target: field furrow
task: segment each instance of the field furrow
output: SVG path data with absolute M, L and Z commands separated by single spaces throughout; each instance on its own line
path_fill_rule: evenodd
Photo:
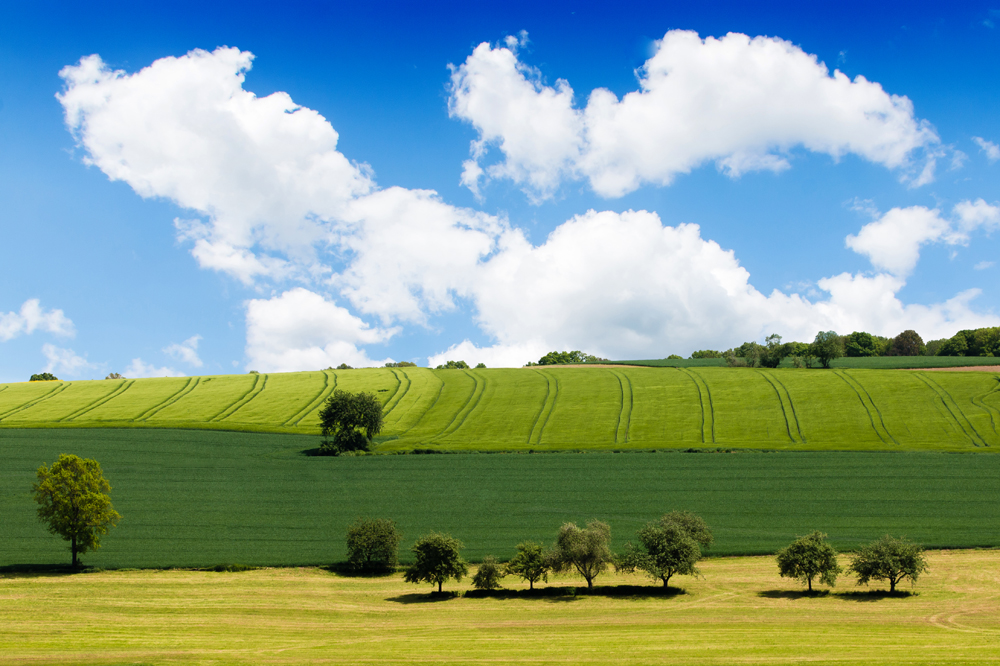
M 1000 419 L 1000 409 L 995 408 L 985 400 L 1000 390 L 1000 379 L 997 386 L 990 391 L 971 397 L 972 403 L 988 414 L 990 418 L 990 425 L 993 431 L 994 435 L 1000 435 L 1000 430 L 998 430 L 998 419 Z
M 398 370 L 407 381 L 408 388 L 394 408 L 390 417 L 386 419 L 386 433 L 398 437 L 404 437 L 424 416 L 435 405 L 441 394 L 444 383 L 433 371 L 423 368 L 402 368 Z
M 897 443 L 886 427 L 881 414 L 875 405 L 868 391 L 854 378 L 848 375 L 846 371 L 838 370 L 834 373 L 853 389 L 860 403 L 866 410 L 871 427 L 882 441 L 887 444 L 892 443 Z
M 462 370 L 464 373 L 472 377 L 474 384 L 473 392 L 466 403 L 443 432 L 435 439 L 441 439 L 449 436 L 458 431 L 479 405 L 487 386 L 487 382 L 486 377 L 473 371 Z
M 139 421 L 147 421 L 164 409 L 170 406 L 182 398 L 195 389 L 201 380 L 201 377 L 190 377 L 187 381 L 179 390 L 161 402 L 141 414 L 134 420 Z
M 388 420 L 391 414 L 405 395 L 409 389 L 411 384 L 410 380 L 404 374 L 401 378 L 401 373 L 394 369 L 390 370 L 396 378 L 397 383 L 396 388 L 393 394 L 386 403 L 384 409 L 384 419 Z
M 985 439 L 980 435 L 950 394 L 942 387 L 925 373 L 913 373 L 918 379 L 922 381 L 936 393 L 950 416 L 954 424 L 974 446 L 989 446 Z
M 121 395 L 131 387 L 135 382 L 135 380 L 122 380 L 117 387 L 104 397 L 99 398 L 86 406 L 60 419 L 60 421 L 71 421 L 90 412 L 111 400 Z
M 209 422 L 214 422 L 221 419 L 219 418 L 226 414 L 232 413 L 234 406 L 242 404 L 246 397 L 255 391 L 260 383 L 263 376 L 258 373 L 254 375 L 254 381 L 246 391 L 246 392 L 239 396 L 232 402 L 223 407 L 219 412 L 208 419 Z
M 791 398 L 783 384 L 768 372 L 759 369 L 758 372 L 772 387 L 781 407 L 782 414 L 785 420 L 786 432 L 790 441 L 794 444 L 806 443 L 799 427 L 798 420 Z
M 267 374 L 257 374 L 257 378 L 249 391 L 241 397 L 238 401 L 215 416 L 209 421 L 223 421 L 235 417 L 236 422 L 241 420 L 237 415 L 237 413 L 262 394 L 266 389 L 269 377 Z
M 629 440 L 629 432 L 631 424 L 631 415 L 633 407 L 633 392 L 631 383 L 627 375 L 616 371 L 612 371 L 618 380 L 619 384 L 620 392 L 621 409 L 617 425 L 615 439 L 615 444 L 627 444 Z
M 536 447 L 540 445 L 542 433 L 554 406 L 558 393 L 558 388 L 557 379 L 549 373 L 545 373 L 541 371 L 535 370 L 535 372 L 545 379 L 546 385 L 545 395 L 542 401 L 541 407 L 534 418 L 527 442 L 530 447 Z
M 31 408 L 41 403 L 54 397 L 68 388 L 72 382 L 61 382 L 57 386 L 50 388 L 46 386 L 44 389 L 48 389 L 41 395 L 27 401 L 12 409 L 0 414 L 0 421 L 5 421 L 23 411 Z
M 679 370 L 692 380 L 698 392 L 698 405 L 701 415 L 701 443 L 715 443 L 715 418 L 714 407 L 709 388 L 703 377 L 692 370 L 685 368 L 679 368 Z
M 336 388 L 337 384 L 337 378 L 335 374 L 329 371 L 322 371 L 323 385 L 307 404 L 299 410 L 294 413 L 290 418 L 283 422 L 283 425 L 290 427 L 296 427 L 305 416 L 311 412 L 319 408 L 322 403 L 331 395 Z

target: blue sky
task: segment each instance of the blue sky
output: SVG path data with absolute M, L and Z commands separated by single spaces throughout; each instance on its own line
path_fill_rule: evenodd
M 28 3 L 4 9 L 0 29 L 0 347 L 0 381 L 21 381 L 45 368 L 67 378 L 294 370 L 408 359 L 425 365 L 454 357 L 495 366 L 521 364 L 551 349 L 579 349 L 614 358 L 650 358 L 732 346 L 776 332 L 788 339 L 809 340 L 819 330 L 865 330 L 889 336 L 912 327 L 928 339 L 1000 321 L 1000 178 L 1000 6 L 976 3 L 930 10 L 911 3 L 775 3 L 749 9 L 740 3 L 604 6 L 594 3 L 511 3 L 481 9 L 460 4 L 295 5 L 170 3 L 169 8 Z

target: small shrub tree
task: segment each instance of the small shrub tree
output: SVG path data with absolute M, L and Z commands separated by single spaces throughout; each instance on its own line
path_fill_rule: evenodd
M 372 440 L 381 430 L 383 426 L 382 406 L 373 393 L 353 393 L 337 389 L 327 400 L 319 414 L 321 428 L 324 439 L 320 448 L 321 453 L 335 455 L 348 451 L 369 450 Z
M 48 372 L 42 372 L 44 373 L 34 374 L 30 376 L 29 382 L 42 381 L 58 381 L 58 378 L 52 374 Z
M 357 518 L 349 527 L 347 533 L 347 546 L 348 562 L 355 571 L 375 572 L 391 571 L 398 565 L 398 547 L 402 537 L 393 520 L 385 519 Z
M 598 575 L 606 570 L 609 564 L 613 562 L 614 556 L 610 549 L 611 532 L 609 524 L 599 521 L 589 521 L 585 530 L 572 523 L 567 523 L 562 526 L 557 537 L 556 543 L 550 555 L 550 563 L 553 571 L 575 570 L 585 578 L 589 588 L 593 588 L 593 581 Z
M 109 494 L 111 487 L 104 476 L 99 463 L 92 459 L 83 459 L 75 455 L 62 454 L 50 468 L 43 464 L 37 471 L 37 481 L 32 488 L 35 500 L 39 505 L 37 517 L 48 525 L 49 531 L 70 542 L 72 566 L 79 566 L 78 556 L 89 551 L 97 550 L 100 546 L 100 537 L 108 532 L 121 519 L 121 515 L 113 508 Z
M 474 588 L 482 590 L 490 590 L 501 589 L 500 581 L 506 573 L 504 567 L 492 556 L 486 556 L 483 560 L 472 580 Z
M 415 563 L 406 569 L 404 580 L 411 583 L 429 582 L 438 586 L 438 592 L 442 591 L 442 583 L 451 578 L 460 581 L 468 572 L 468 564 L 462 560 L 460 552 L 463 546 L 461 542 L 448 535 L 437 533 L 432 533 L 417 540 L 412 549 L 416 559 Z
M 920 574 L 929 570 L 921 547 L 903 538 L 895 538 L 887 535 L 863 547 L 856 552 L 849 568 L 851 572 L 857 575 L 859 585 L 866 585 L 872 580 L 884 580 L 890 583 L 890 592 L 895 592 L 896 585 L 904 578 L 909 578 L 915 584 Z
M 819 359 L 824 368 L 829 368 L 831 361 L 844 356 L 844 348 L 843 339 L 834 331 L 820 331 L 816 336 L 810 348 L 812 355 Z
M 692 359 L 711 359 L 722 358 L 722 353 L 718 351 L 714 350 L 699 350 L 692 353 L 690 357 Z
M 475 369 L 486 369 L 487 367 L 484 362 L 479 362 L 475 367 Z
M 436 366 L 435 370 L 436 369 L 469 369 L 469 365 L 463 360 L 457 361 L 449 360 L 444 364 Z
M 105 379 L 108 380 L 126 379 L 125 377 L 120 374 L 116 372 L 112 372 L 107 375 Z
M 815 530 L 809 535 L 800 537 L 788 546 L 778 551 L 776 558 L 781 576 L 797 579 L 807 584 L 809 592 L 812 592 L 812 582 L 818 575 L 821 583 L 834 587 L 837 576 L 842 570 L 837 561 L 837 552 L 826 540 L 826 535 Z
M 524 542 L 517 545 L 517 553 L 514 558 L 509 561 L 506 566 L 507 573 L 515 575 L 529 582 L 529 589 L 533 589 L 533 584 L 540 579 L 547 582 L 550 564 L 541 545 L 531 542 Z

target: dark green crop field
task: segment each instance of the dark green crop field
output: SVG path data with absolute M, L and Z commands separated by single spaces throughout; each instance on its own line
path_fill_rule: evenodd
M 403 368 L 157 379 L 42 382 L 0 385 L 0 428 L 179 428 L 309 434 L 319 433 L 318 412 L 325 399 L 336 389 L 374 392 L 382 402 L 385 418 L 379 452 L 418 449 L 500 451 L 717 447 L 769 448 L 795 450 L 1000 450 L 1000 374 L 993 372 L 930 372 L 911 370 L 832 369 L 828 370 L 691 367 L 547 367 L 539 368 L 471 370 L 438 370 Z
M 887 532 L 903 534 L 930 547 L 1000 546 L 1000 456 L 922 452 L 788 452 L 688 453 L 680 452 L 406 455 L 324 458 L 302 454 L 317 441 L 313 437 L 186 430 L 122 429 L 0 430 L 0 513 L 3 517 L 0 565 L 63 563 L 70 557 L 65 542 L 48 534 L 37 520 L 30 490 L 36 468 L 65 452 L 98 459 L 113 487 L 112 500 L 124 519 L 105 539 L 101 551 L 83 556 L 83 563 L 99 567 L 209 566 L 222 563 L 284 565 L 329 563 L 343 558 L 345 526 L 359 514 L 394 518 L 404 534 L 403 556 L 415 538 L 431 530 L 447 531 L 466 542 L 466 556 L 476 561 L 487 554 L 509 558 L 520 540 L 550 543 L 562 522 L 601 519 L 611 524 L 616 547 L 621 547 L 641 525 L 674 508 L 699 512 L 715 530 L 717 541 L 710 554 L 769 553 L 813 529 L 826 531 L 838 548 L 848 548 Z

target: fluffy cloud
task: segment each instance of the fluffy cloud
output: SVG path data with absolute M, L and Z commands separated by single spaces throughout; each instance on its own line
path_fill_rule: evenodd
M 0 313 L 0 341 L 7 341 L 24 334 L 30 334 L 37 330 L 48 332 L 60 336 L 71 337 L 75 335 L 75 329 L 72 321 L 66 317 L 61 309 L 54 309 L 46 310 L 41 307 L 39 299 L 29 299 L 24 302 L 18 312 Z
M 186 375 L 168 367 L 156 367 L 152 364 L 147 364 L 140 358 L 134 358 L 125 370 L 123 374 L 129 378 L 171 377 L 182 377 Z
M 173 343 L 162 350 L 169 355 L 190 365 L 200 368 L 203 364 L 197 353 L 198 342 L 202 339 L 200 335 L 195 335 L 180 343 Z
M 353 164 L 337 150 L 338 134 L 318 112 L 296 105 L 284 91 L 261 98 L 243 89 L 244 74 L 251 67 L 252 54 L 233 48 L 220 48 L 211 53 L 197 49 L 184 56 L 163 58 L 134 74 L 110 70 L 97 54 L 59 72 L 67 87 L 57 96 L 64 108 L 67 125 L 87 153 L 87 159 L 114 180 L 124 181 L 143 197 L 164 197 L 210 218 L 210 224 L 186 223 L 180 235 L 195 243 L 194 254 L 202 266 L 225 271 L 248 283 L 257 275 L 281 277 L 315 264 L 314 244 L 331 239 L 329 221 L 341 215 L 348 201 L 373 189 L 367 167 Z M 263 248 L 264 258 L 247 251 L 255 244 Z M 279 253 L 294 259 L 293 265 L 268 254 Z
M 89 362 L 83 357 L 76 355 L 72 349 L 59 348 L 51 344 L 45 344 L 42 348 L 42 353 L 47 358 L 47 363 L 43 371 L 45 372 L 63 374 L 71 376 L 77 376 L 84 370 L 98 367 L 96 365 Z
M 732 177 L 751 170 L 779 171 L 789 167 L 788 152 L 797 146 L 837 158 L 849 152 L 890 168 L 909 167 L 915 150 L 930 148 L 929 158 L 912 182 L 919 185 L 932 180 L 938 137 L 926 122 L 916 119 L 909 98 L 887 94 L 878 83 L 829 71 L 816 57 L 781 39 L 731 33 L 721 38 L 701 38 L 694 32 L 674 30 L 666 34 L 655 53 L 638 72 L 640 89 L 619 99 L 605 88 L 591 91 L 585 109 L 573 108 L 573 92 L 568 82 L 559 79 L 554 86 L 544 85 L 539 72 L 520 62 L 514 49 L 480 44 L 462 65 L 453 69 L 449 113 L 472 124 L 480 135 L 472 146 L 473 160 L 466 163 L 463 182 L 477 191 L 479 176 L 505 177 L 525 186 L 533 197 L 548 197 L 563 178 L 587 178 L 598 195 L 615 198 L 638 188 L 642 183 L 669 184 L 675 176 L 712 161 Z M 500 163 L 481 167 L 487 145 L 496 145 L 504 157 Z
M 900 276 L 905 276 L 912 272 L 918 262 L 921 245 L 940 241 L 951 245 L 968 244 L 970 232 L 980 228 L 991 230 L 1000 226 L 1000 209 L 979 198 L 976 202 L 962 201 L 953 208 L 953 220 L 943 219 L 939 210 L 918 206 L 903 208 L 894 208 L 878 219 L 864 226 L 857 235 L 849 235 L 846 239 L 846 246 L 868 257 L 876 268 Z
M 321 295 L 302 288 L 295 288 L 270 299 L 254 299 L 247 304 L 247 368 L 270 372 L 316 370 L 345 363 L 357 367 L 383 364 L 388 360 L 372 361 L 358 345 L 384 342 L 399 330 L 372 328 L 345 309 L 326 299 Z
M 980 137 L 973 137 L 973 139 L 985 154 L 989 162 L 993 163 L 1000 159 L 1000 146 L 993 142 L 984 139 Z

